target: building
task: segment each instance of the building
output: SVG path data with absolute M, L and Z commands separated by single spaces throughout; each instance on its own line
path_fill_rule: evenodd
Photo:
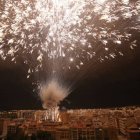
M 0 122 L 0 139 L 5 139 L 7 134 L 7 125 L 8 121 L 3 119 L 1 119 Z
M 82 140 L 93 140 L 95 138 L 95 134 L 94 131 L 95 133 L 94 128 L 82 128 L 80 129 L 79 130 L 79 139 Z
M 27 120 L 34 120 L 35 118 L 35 111 L 31 110 L 26 110 L 28 111 L 23 111 L 22 113 L 22 117 Z
M 78 128 L 71 128 L 70 130 L 71 140 L 78 140 L 79 138 L 79 133 Z
M 37 124 L 35 123 L 31 123 L 28 125 L 27 132 L 28 134 L 32 134 L 31 135 L 36 133 L 37 131 Z
M 18 116 L 17 111 L 2 111 L 4 112 L 0 112 L 0 118 L 5 118 L 16 119 Z
M 65 124 L 69 122 L 70 120 L 70 115 L 67 111 L 64 111 L 60 112 L 60 120 Z
M 10 123 L 12 124 L 9 124 L 7 128 L 7 132 L 9 135 L 14 134 L 17 132 L 17 125 L 14 123 Z
M 4 119 L 0 119 L 0 136 L 3 132 L 4 122 Z
M 127 129 L 127 139 L 130 140 L 140 140 L 140 128 L 138 127 L 136 128 L 131 128 Z
M 70 140 L 70 132 L 69 127 L 61 127 L 56 129 L 55 140 Z
M 132 125 L 135 124 L 135 118 L 133 117 L 129 117 L 127 118 L 119 118 L 118 120 L 119 130 L 121 134 L 126 135 L 126 129 Z

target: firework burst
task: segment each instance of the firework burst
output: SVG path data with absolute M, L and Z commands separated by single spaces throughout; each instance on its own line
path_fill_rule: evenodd
M 128 45 L 132 50 L 136 45 L 137 40 L 131 39 L 133 35 L 131 32 L 132 29 L 139 33 L 140 27 L 140 1 L 133 2 L 129 2 L 129 0 L 117 0 L 113 1 L 109 0 L 45 0 L 2 0 L 0 10 L 0 57 L 4 60 L 8 57 L 10 57 L 12 61 L 16 62 L 17 58 L 22 56 L 25 63 L 28 64 L 30 63 L 28 56 L 33 56 L 34 61 L 36 62 L 35 67 L 29 69 L 28 73 L 31 73 L 37 71 L 42 68 L 43 62 L 47 60 L 51 62 L 56 60 L 61 59 L 61 63 L 63 69 L 70 69 L 72 65 L 79 69 L 85 62 L 85 60 L 94 59 L 101 61 L 107 59 L 114 58 L 118 55 L 123 55 L 123 53 L 118 46 L 122 46 L 123 42 L 129 42 Z

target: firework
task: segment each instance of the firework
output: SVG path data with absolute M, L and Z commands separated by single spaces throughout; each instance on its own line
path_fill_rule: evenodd
M 2 0 L 0 10 L 0 54 L 1 58 L 5 60 L 7 57 L 11 57 L 11 61 L 16 62 L 18 57 L 23 57 L 24 62 L 31 65 L 31 60 L 28 58 L 32 56 L 32 61 L 36 61 L 35 66 L 31 67 L 28 72 L 29 74 L 36 71 L 39 71 L 43 66 L 44 61 L 50 61 L 54 60 L 61 59 L 62 67 L 64 69 L 70 69 L 73 64 L 78 70 L 85 62 L 85 60 L 95 59 L 101 61 L 107 59 L 114 58 L 118 55 L 123 55 L 123 53 L 118 46 L 122 46 L 123 42 L 129 42 L 127 46 L 132 49 L 136 46 L 137 40 L 131 39 L 133 35 L 131 32 L 132 29 L 139 33 L 140 27 L 140 1 L 133 2 L 129 2 L 129 0 L 117 0 L 113 1 L 109 0 L 45 0 L 20 0 L 16 1 L 10 0 Z

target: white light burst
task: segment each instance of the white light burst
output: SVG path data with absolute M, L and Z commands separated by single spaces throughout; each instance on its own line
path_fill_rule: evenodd
M 47 60 L 48 61 L 54 60 L 60 58 L 64 61 L 68 61 L 68 65 L 62 68 L 69 68 L 72 64 L 79 69 L 85 62 L 83 61 L 95 58 L 101 61 L 105 59 L 114 58 L 118 55 L 123 55 L 123 52 L 116 47 L 123 44 L 123 42 L 129 42 L 131 48 L 136 47 L 136 40 L 132 40 L 132 42 L 129 41 L 132 36 L 130 32 L 132 30 L 139 32 L 140 28 L 140 0 L 133 2 L 129 2 L 129 0 L 117 0 L 113 1 L 109 0 L 46 0 L 20 0 L 16 1 L 10 0 L 2 0 L 0 10 L 0 56 L 5 60 L 8 56 L 12 57 L 11 61 L 16 61 L 16 58 L 22 55 L 25 63 L 29 64 L 30 62 L 27 55 L 35 56 L 32 58 L 38 62 L 32 71 L 38 71 L 43 65 L 43 61 Z M 110 45 L 113 43 L 115 45 Z

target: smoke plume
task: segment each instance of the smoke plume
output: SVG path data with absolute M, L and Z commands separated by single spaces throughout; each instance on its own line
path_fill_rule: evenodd
M 62 100 L 63 100 L 67 97 L 69 93 L 69 89 L 64 87 L 56 80 L 52 80 L 46 84 L 43 84 L 41 85 L 39 95 L 41 99 L 43 108 L 45 109 L 49 109 L 56 108 Z

